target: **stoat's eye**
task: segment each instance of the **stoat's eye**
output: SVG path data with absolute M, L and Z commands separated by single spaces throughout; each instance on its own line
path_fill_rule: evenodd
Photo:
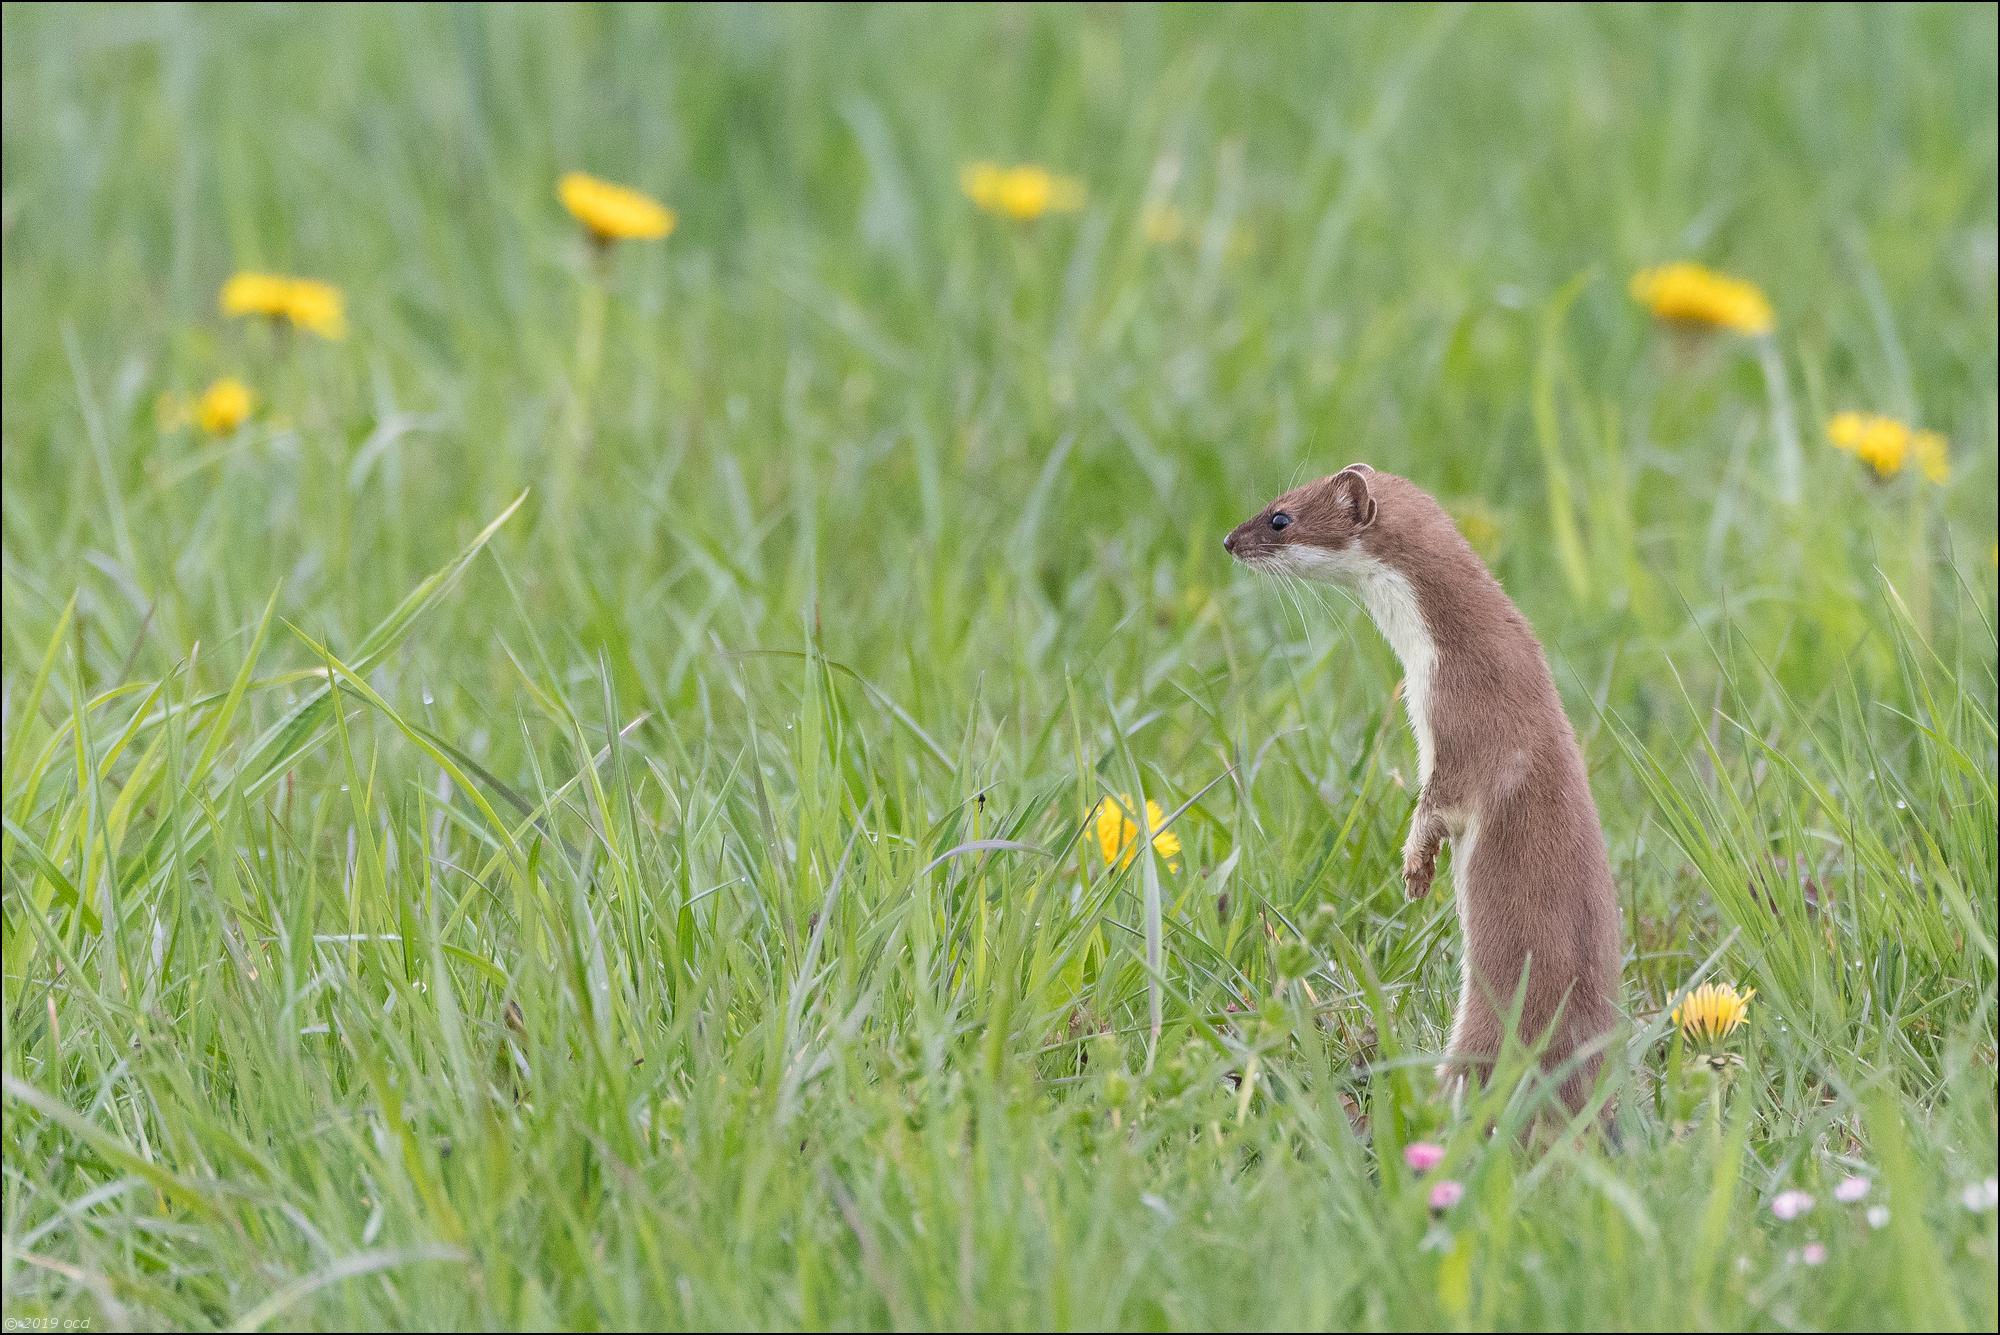
M 1293 521 L 1292 516 L 1285 512 L 1279 511 L 1272 514 L 1269 520 L 1269 525 L 1272 530 L 1282 530 L 1290 525 Z

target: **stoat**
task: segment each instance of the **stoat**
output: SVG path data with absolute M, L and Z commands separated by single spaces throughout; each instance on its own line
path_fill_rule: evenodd
M 1560 1096 L 1574 1109 L 1590 1094 L 1606 1037 L 1617 1024 L 1622 933 L 1607 852 L 1579 746 L 1560 702 L 1542 647 L 1529 624 L 1438 503 L 1410 481 L 1359 464 L 1285 493 L 1228 535 L 1223 546 L 1250 568 L 1342 585 L 1356 595 L 1402 663 L 1406 709 L 1418 749 L 1421 791 L 1403 855 L 1402 879 L 1412 900 L 1428 893 L 1442 841 L 1451 839 L 1457 907 L 1465 943 L 1461 992 L 1445 1067 L 1474 1072 L 1491 1064 L 1518 1000 L 1518 1035 L 1527 1044 L 1543 1043 L 1543 1069 L 1561 1073 Z

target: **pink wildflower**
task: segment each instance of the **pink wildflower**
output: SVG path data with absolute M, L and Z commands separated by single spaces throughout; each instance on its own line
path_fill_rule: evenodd
M 1426 1173 L 1439 1164 L 1445 1156 L 1444 1148 L 1434 1143 L 1419 1141 L 1406 1146 L 1403 1152 L 1404 1161 L 1411 1170 L 1420 1175 Z
M 1463 1198 L 1465 1189 L 1461 1183 L 1455 1180 L 1446 1179 L 1438 1181 L 1431 1189 L 1428 1199 L 1430 1209 L 1434 1212 L 1441 1213 L 1455 1206 Z
M 1811 1210 L 1815 1202 L 1810 1194 L 1801 1190 L 1793 1189 L 1779 1193 L 1772 1201 L 1770 1209 L 1780 1221 L 1792 1221 Z

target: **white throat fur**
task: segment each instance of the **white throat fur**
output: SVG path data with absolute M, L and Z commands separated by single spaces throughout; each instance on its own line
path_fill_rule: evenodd
M 1376 558 L 1351 547 L 1337 552 L 1297 545 L 1279 548 L 1270 563 L 1274 569 L 1302 578 L 1345 586 L 1354 592 L 1398 658 L 1405 673 L 1404 702 L 1418 749 L 1420 783 L 1428 783 L 1435 751 L 1430 719 L 1430 703 L 1438 656 L 1436 644 L 1423 617 L 1414 588 L 1402 573 Z

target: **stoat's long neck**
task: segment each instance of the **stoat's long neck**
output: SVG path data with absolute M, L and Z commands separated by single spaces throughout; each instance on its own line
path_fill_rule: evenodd
M 1380 561 L 1367 561 L 1355 579 L 1355 592 L 1400 661 L 1404 672 L 1404 702 L 1419 754 L 1419 782 L 1428 784 L 1436 754 L 1431 708 L 1439 654 L 1438 646 L 1412 583 L 1401 572 Z

